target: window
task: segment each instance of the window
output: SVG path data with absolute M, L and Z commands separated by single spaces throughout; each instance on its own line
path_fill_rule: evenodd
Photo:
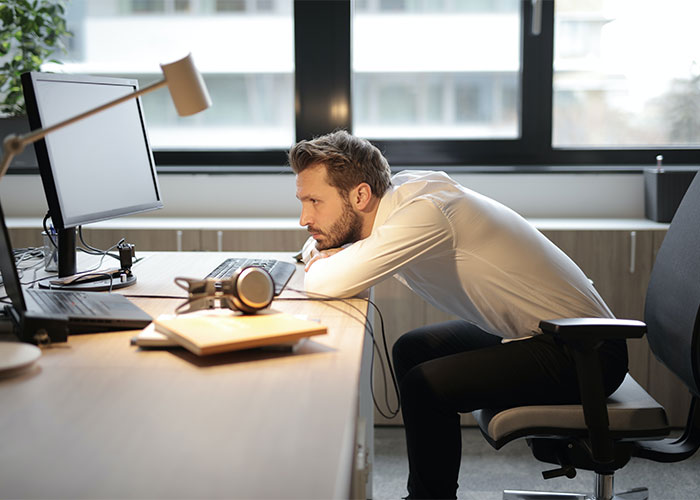
M 294 141 L 294 65 L 292 3 L 282 0 L 103 0 L 97 1 L 73 0 L 67 5 L 69 26 L 74 33 L 69 54 L 63 57 L 64 64 L 53 68 L 58 71 L 138 78 L 141 88 L 162 78 L 158 63 L 170 62 L 191 52 L 206 82 L 214 105 L 204 113 L 184 118 L 177 116 L 167 91 L 150 93 L 142 97 L 151 140 L 155 151 L 256 150 L 290 147 Z
M 700 16 L 700 3 L 675 0 L 423 0 L 74 0 L 68 4 L 72 47 L 62 67 L 46 68 L 60 71 L 138 77 L 143 86 L 160 77 L 158 62 L 168 62 L 191 50 L 210 90 L 214 106 L 205 112 L 185 119 L 176 116 L 166 92 L 151 93 L 142 99 L 159 169 L 213 170 L 231 167 L 278 168 L 286 163 L 286 150 L 296 141 L 343 127 L 376 143 L 394 166 L 532 169 L 576 166 L 633 169 L 652 164 L 661 152 L 667 164 L 697 164 L 700 151 L 700 32 L 692 25 Z
M 604 1 L 558 0 L 555 4 L 553 145 L 565 147 L 594 147 L 696 145 L 700 142 L 700 36 L 696 26 L 700 13 L 700 3 L 681 0 L 668 0 L 664 2 L 640 1 Z
M 358 135 L 380 139 L 440 138 L 459 139 L 490 138 L 516 138 L 520 136 L 517 102 L 513 97 L 520 94 L 521 13 L 519 0 L 503 0 L 494 2 L 442 1 L 366 0 L 356 4 L 352 35 L 354 130 Z

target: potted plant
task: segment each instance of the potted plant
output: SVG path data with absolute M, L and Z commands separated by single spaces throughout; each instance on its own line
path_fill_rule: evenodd
M 45 62 L 61 62 L 51 58 L 57 51 L 65 51 L 64 40 L 72 34 L 67 30 L 64 3 L 60 1 L 42 0 L 3 0 L 0 4 L 0 118 L 0 139 L 11 133 L 22 133 L 29 130 L 25 110 L 25 106 L 21 83 L 21 74 L 28 71 L 38 71 Z M 18 166 L 37 166 L 33 153 L 33 148 L 27 148 L 23 154 L 16 158 L 14 163 Z

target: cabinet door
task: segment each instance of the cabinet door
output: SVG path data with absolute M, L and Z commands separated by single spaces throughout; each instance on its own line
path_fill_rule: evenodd
M 138 251 L 195 251 L 200 250 L 200 230 L 192 230 L 160 229 L 156 228 L 150 229 L 110 229 L 86 228 L 83 232 L 84 237 L 91 246 L 103 249 L 109 248 L 123 238 L 129 243 L 133 244 L 138 255 Z
M 545 235 L 571 258 L 593 282 L 597 290 L 612 310 L 616 317 L 632 319 L 643 319 L 643 307 L 652 261 L 652 234 L 648 231 L 569 231 L 542 231 Z
M 267 229 L 237 230 L 233 229 L 225 230 L 201 230 L 201 248 L 206 251 L 266 251 L 277 252 L 281 251 L 298 252 L 308 237 L 308 232 L 302 228 L 297 229 Z
M 26 248 L 33 247 L 37 248 L 43 246 L 42 229 L 36 228 L 9 228 L 10 237 L 13 248 Z
M 545 235 L 571 258 L 593 282 L 598 291 L 617 318 L 643 319 L 643 305 L 651 267 L 652 245 L 652 236 L 650 232 L 619 231 L 567 231 L 542 231 Z M 643 387 L 648 387 L 648 368 L 649 350 L 645 339 L 628 340 L 630 373 Z

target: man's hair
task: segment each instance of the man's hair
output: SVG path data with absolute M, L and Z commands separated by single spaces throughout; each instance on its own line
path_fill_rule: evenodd
M 363 182 L 369 185 L 373 194 L 380 198 L 385 194 L 391 184 L 391 174 L 389 164 L 377 147 L 365 139 L 356 137 L 343 130 L 339 130 L 310 140 L 302 140 L 290 149 L 288 156 L 290 165 L 295 174 L 299 174 L 309 167 L 322 164 L 326 167 L 328 183 L 337 188 L 345 197 L 354 188 Z

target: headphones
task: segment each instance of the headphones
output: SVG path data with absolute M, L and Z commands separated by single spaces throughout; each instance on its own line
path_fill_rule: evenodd
M 238 270 L 230 279 L 231 285 L 231 300 L 235 308 L 246 314 L 253 314 L 260 310 L 269 306 L 273 299 L 274 295 L 274 283 L 269 272 L 260 267 L 250 266 Z
M 267 308 L 273 300 L 275 288 L 273 279 L 264 268 L 253 266 L 249 266 L 237 270 L 231 277 L 221 280 L 212 278 L 198 279 L 178 277 L 174 280 L 177 285 L 188 292 L 187 301 L 176 308 L 176 313 L 190 312 L 201 309 L 210 309 L 218 307 L 226 307 L 233 310 L 237 310 L 245 314 L 254 314 L 258 311 Z M 190 307 L 186 310 L 181 310 L 187 306 Z

